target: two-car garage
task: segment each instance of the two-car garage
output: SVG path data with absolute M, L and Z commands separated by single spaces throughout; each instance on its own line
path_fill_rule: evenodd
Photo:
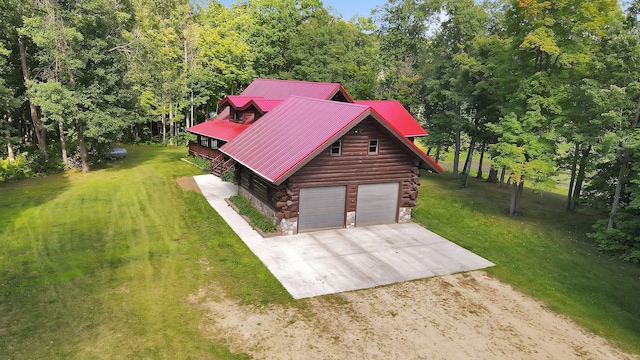
M 298 226 L 298 232 L 332 228 L 341 228 L 345 226 L 347 195 L 346 186 L 335 186 L 300 188 Z M 399 182 L 391 183 L 363 184 L 358 185 L 355 220 L 356 226 L 361 226 L 396 222 L 398 208 Z

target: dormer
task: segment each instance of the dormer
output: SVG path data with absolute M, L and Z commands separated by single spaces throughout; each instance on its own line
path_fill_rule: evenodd
M 245 109 L 237 109 L 230 105 L 230 118 L 229 120 L 235 123 L 243 124 L 247 124 L 251 123 L 257 119 L 257 118 L 263 114 L 256 113 L 258 112 L 251 108 Z
M 260 96 L 238 96 L 230 95 L 222 99 L 218 104 L 220 111 L 229 108 L 229 121 L 240 124 L 250 124 L 254 122 L 273 108 L 279 104 L 282 100 L 265 99 Z

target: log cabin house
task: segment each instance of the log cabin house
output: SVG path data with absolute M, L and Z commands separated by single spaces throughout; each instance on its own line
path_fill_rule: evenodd
M 227 96 L 218 103 L 220 114 L 215 118 L 187 129 L 197 135 L 197 141 L 189 144 L 190 155 L 205 157 L 211 161 L 211 172 L 219 176 L 225 171 L 233 171 L 241 194 L 248 198 L 266 215 L 272 218 L 284 234 L 292 234 L 303 231 L 409 221 L 412 207 L 416 205 L 419 182 L 420 168 L 440 173 L 442 168 L 413 144 L 414 137 L 427 136 L 426 132 L 399 102 L 382 100 L 354 101 L 341 85 L 336 84 L 264 79 L 257 79 L 238 96 Z

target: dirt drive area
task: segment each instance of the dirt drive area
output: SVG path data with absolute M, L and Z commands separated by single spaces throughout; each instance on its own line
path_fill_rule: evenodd
M 176 181 L 182 190 L 190 190 L 195 191 L 199 193 L 201 193 L 201 189 L 200 189 L 192 176 L 188 176 L 190 177 L 181 177 L 176 179 Z
M 285 308 L 281 306 L 251 307 L 241 306 L 229 300 L 214 286 L 201 290 L 189 299 L 195 306 L 202 307 L 207 315 L 201 323 L 201 330 L 210 338 L 225 341 L 232 351 L 248 353 L 257 359 L 639 359 L 640 357 L 626 354 L 609 345 L 606 340 L 585 331 L 567 319 L 551 312 L 540 303 L 514 290 L 510 286 L 492 278 L 482 271 L 465 273 L 402 283 L 389 286 L 303 300 L 305 306 L 298 308 Z

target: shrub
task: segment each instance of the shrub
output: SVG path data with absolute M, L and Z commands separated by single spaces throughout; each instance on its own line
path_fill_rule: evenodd
M 0 182 L 4 182 L 13 180 L 17 180 L 27 178 L 33 176 L 34 172 L 31 168 L 31 161 L 28 159 L 27 154 L 23 153 L 15 156 L 15 161 L 11 162 L 8 158 L 0 158 Z
M 211 165 L 211 161 L 207 159 L 197 156 L 189 156 L 188 161 L 195 165 L 203 171 L 207 173 L 209 173 Z
M 233 168 L 232 168 L 225 170 L 221 175 L 221 180 L 225 182 L 235 182 L 235 172 Z
M 617 256 L 624 261 L 636 264 L 640 264 L 640 225 L 639 214 L 627 209 L 622 209 L 616 216 L 616 228 L 608 229 L 608 219 L 599 220 L 593 226 L 594 232 L 586 235 L 595 240 L 598 249 L 609 254 Z
M 263 215 L 260 211 L 257 210 L 249 200 L 244 197 L 240 195 L 234 195 L 228 199 L 237 206 L 239 210 L 240 215 L 246 215 L 250 220 L 251 224 L 255 227 L 260 229 L 265 233 L 272 233 L 277 230 L 275 225 L 272 220 Z

